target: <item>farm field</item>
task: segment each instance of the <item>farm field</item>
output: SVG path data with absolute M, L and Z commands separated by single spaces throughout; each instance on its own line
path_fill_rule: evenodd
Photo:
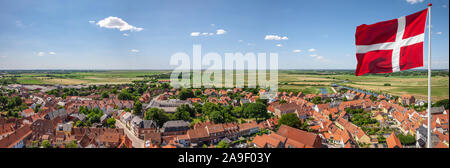
M 279 89 L 286 90 L 300 90 L 306 94 L 312 93 L 319 94 L 324 88 L 329 93 L 334 93 L 331 88 L 332 84 L 336 84 L 382 93 L 387 93 L 398 96 L 405 94 L 410 94 L 420 99 L 426 99 L 427 93 L 427 75 L 419 75 L 409 76 L 405 75 L 391 76 L 376 75 L 356 76 L 352 75 L 352 71 L 335 73 L 332 71 L 323 72 L 319 71 L 293 70 L 280 70 L 278 74 L 278 79 Z M 136 80 L 143 80 L 145 75 L 152 75 L 172 72 L 167 70 L 113 70 L 109 71 L 97 71 L 81 72 L 59 73 L 47 73 L 43 72 L 39 73 L 26 73 L 16 74 L 18 83 L 23 84 L 58 84 L 63 85 L 92 84 L 120 84 L 131 83 Z M 449 99 L 449 82 L 448 71 L 446 71 L 447 75 L 442 76 L 436 75 L 432 77 L 432 100 Z M 247 83 L 247 77 L 245 77 L 245 83 Z M 168 79 L 167 77 L 160 79 Z M 222 77 L 225 78 L 225 73 Z
M 74 72 L 66 74 L 57 74 L 35 73 L 27 73 L 21 74 L 17 78 L 18 83 L 23 84 L 46 84 L 53 85 L 57 84 L 62 85 L 94 84 L 120 84 L 131 83 L 135 80 L 140 80 L 144 79 L 143 75 L 152 75 L 165 73 L 170 71 L 137 71 L 127 70 L 125 71 L 105 71 L 83 72 Z

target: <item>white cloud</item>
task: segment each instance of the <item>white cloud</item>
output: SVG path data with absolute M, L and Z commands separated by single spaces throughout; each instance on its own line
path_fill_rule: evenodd
M 310 52 L 313 52 L 317 50 L 313 48 L 312 48 L 307 50 Z
M 282 47 L 282 44 L 276 44 L 277 47 Z
M 216 34 L 219 35 L 225 34 L 227 32 L 223 29 L 218 29 L 217 31 L 216 29 Z
M 288 37 L 286 36 L 280 37 L 282 36 L 274 35 L 266 35 L 265 38 L 265 40 L 278 40 L 276 41 L 283 40 L 288 40 Z
M 128 37 L 130 35 L 126 33 L 123 33 L 123 37 L 124 36 Z
M 296 49 L 296 50 L 291 51 L 294 53 L 299 53 L 303 50 Z
M 318 60 L 324 60 L 324 57 L 316 54 L 314 54 L 310 55 L 310 56 Z
M 114 29 L 118 29 L 121 31 L 138 31 L 138 32 L 143 30 L 143 28 L 140 28 L 130 25 L 126 22 L 121 19 L 121 18 L 111 16 L 109 17 L 104 19 L 98 22 L 97 25 L 104 28 Z
M 93 20 L 89 21 L 90 24 L 95 24 L 95 21 L 91 21 Z
M 192 32 L 190 35 L 194 37 L 201 35 L 200 34 L 200 32 Z
M 438 32 L 435 34 L 439 35 L 442 35 L 442 32 Z
M 135 49 L 131 49 L 130 51 L 134 53 L 136 53 L 141 52 L 139 50 Z
M 39 52 L 35 54 L 38 56 L 44 56 L 45 54 L 45 52 Z
M 408 4 L 412 4 L 421 3 L 425 1 L 423 0 L 406 0 L 406 2 L 410 3 Z
M 56 53 L 54 52 L 49 52 L 50 55 L 56 55 Z

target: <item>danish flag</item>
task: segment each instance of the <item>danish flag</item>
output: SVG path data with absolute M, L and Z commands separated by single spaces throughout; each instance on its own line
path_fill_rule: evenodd
M 427 18 L 428 9 L 426 9 L 416 13 L 396 19 L 385 21 L 369 25 L 364 24 L 357 27 L 356 34 L 356 55 L 358 63 L 356 68 L 355 75 L 358 76 L 368 73 L 391 73 L 423 66 L 423 50 L 425 26 Z

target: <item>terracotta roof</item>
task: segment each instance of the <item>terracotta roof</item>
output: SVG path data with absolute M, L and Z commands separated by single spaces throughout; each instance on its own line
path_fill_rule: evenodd
M 393 131 L 391 134 L 386 140 L 388 148 L 402 148 L 401 142 L 400 141 L 397 137 Z
M 10 148 L 17 144 L 17 143 L 21 141 L 25 138 L 29 136 L 32 132 L 30 126 L 31 125 L 24 125 L 24 126 L 16 130 L 15 132 L 0 140 L 0 148 Z
M 189 136 L 189 139 L 197 139 L 209 137 L 208 133 L 206 129 L 207 128 L 198 128 L 196 129 L 191 129 L 187 131 L 187 135 Z
M 304 131 L 290 127 L 282 124 L 277 132 L 277 134 L 288 138 L 288 142 L 289 140 L 293 140 L 311 147 L 320 148 L 322 147 L 322 143 L 320 138 L 318 135 Z
M 449 148 L 449 146 L 445 144 L 441 141 L 433 148 Z

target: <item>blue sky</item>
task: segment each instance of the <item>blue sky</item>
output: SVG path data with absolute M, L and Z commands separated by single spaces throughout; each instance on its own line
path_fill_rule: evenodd
M 275 52 L 279 54 L 279 69 L 354 69 L 356 65 L 354 38 L 356 27 L 362 24 L 371 24 L 376 22 L 398 18 L 425 9 L 429 0 L 316 0 L 312 1 L 288 0 L 271 1 L 267 0 L 189 0 L 167 0 L 135 1 L 113 0 L 74 0 L 70 1 L 50 0 L 0 0 L 0 69 L 169 69 L 174 67 L 169 65 L 170 56 L 177 52 L 184 52 L 191 55 L 193 44 L 202 44 L 202 53 L 216 52 L 222 55 L 228 52 Z M 433 5 L 432 12 L 432 64 L 433 68 L 449 69 L 449 0 L 432 0 Z M 121 20 L 127 24 L 121 31 L 106 24 L 96 24 L 112 15 L 111 21 Z M 276 40 L 265 40 L 266 35 L 277 35 L 271 38 Z M 425 62 L 427 61 L 425 49 Z

